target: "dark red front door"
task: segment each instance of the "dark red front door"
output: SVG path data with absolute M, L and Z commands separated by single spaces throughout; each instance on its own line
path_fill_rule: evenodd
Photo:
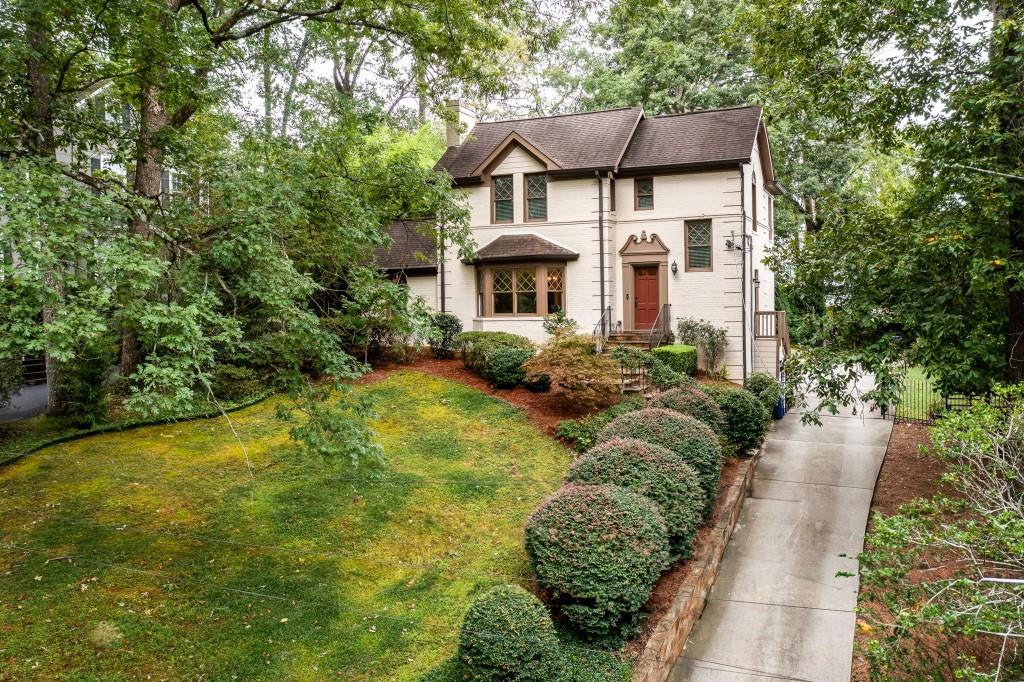
M 634 267 L 634 328 L 639 329 L 650 329 L 656 320 L 659 309 L 659 296 L 658 267 Z

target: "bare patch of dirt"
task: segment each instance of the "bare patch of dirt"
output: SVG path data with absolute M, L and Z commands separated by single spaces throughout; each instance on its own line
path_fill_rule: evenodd
M 583 416 L 593 411 L 580 408 L 571 404 L 559 392 L 534 393 L 520 386 L 513 389 L 496 389 L 484 379 L 466 368 L 460 359 L 437 359 L 425 352 L 413 356 L 408 362 L 382 364 L 360 379 L 360 383 L 367 383 L 381 380 L 393 371 L 410 370 L 419 371 L 455 381 L 501 399 L 524 410 L 533 422 L 542 428 L 548 435 L 554 436 L 557 425 L 560 421 Z

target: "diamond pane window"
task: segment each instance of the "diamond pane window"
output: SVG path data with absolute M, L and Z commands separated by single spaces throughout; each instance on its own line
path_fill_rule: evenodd
M 564 280 L 564 268 L 547 268 L 547 313 L 550 314 L 564 310 L 563 306 Z
M 514 218 L 513 209 L 513 180 L 511 176 L 493 177 L 494 215 L 494 222 L 512 222 Z
M 652 209 L 654 206 L 654 184 L 652 178 L 635 180 L 636 204 L 636 209 Z
M 546 220 L 547 216 L 547 178 L 545 174 L 526 175 L 527 217 L 530 220 Z
M 689 221 L 685 223 L 686 236 L 687 270 L 710 270 L 712 266 L 711 244 L 712 240 L 712 225 L 710 220 L 703 220 L 699 221 Z
M 536 270 L 516 270 L 516 276 L 517 283 L 516 310 L 516 314 L 533 314 L 537 312 Z
M 493 312 L 496 314 L 510 314 L 514 313 L 514 295 L 513 291 L 514 283 L 514 271 L 510 270 L 494 270 L 492 273 L 492 286 Z

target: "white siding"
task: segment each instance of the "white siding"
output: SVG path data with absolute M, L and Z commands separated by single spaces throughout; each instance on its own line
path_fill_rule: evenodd
M 612 324 L 623 324 L 625 303 L 622 299 L 622 260 L 618 253 L 632 235 L 657 234 L 669 250 L 668 263 L 677 263 L 677 273 L 668 273 L 668 302 L 672 307 L 672 324 L 684 316 L 704 319 L 727 329 L 728 343 L 725 360 L 730 380 L 742 381 L 744 336 L 746 340 L 748 371 L 764 364 L 753 338 L 753 275 L 755 268 L 760 274 L 759 309 L 770 310 L 774 308 L 774 276 L 763 261 L 770 245 L 769 210 L 770 195 L 766 192 L 756 146 L 751 164 L 731 169 L 654 176 L 654 209 L 634 211 L 634 179 L 620 177 L 615 180 L 616 211 L 611 212 L 610 182 L 604 179 L 606 305 L 612 306 Z M 579 253 L 579 259 L 566 264 L 566 313 L 578 322 L 581 333 L 590 333 L 601 317 L 598 223 L 598 186 L 596 178 L 548 179 L 548 221 L 523 222 L 523 173 L 543 171 L 543 164 L 518 147 L 491 172 L 514 175 L 514 223 L 491 225 L 491 189 L 487 186 L 460 189 L 470 209 L 472 232 L 478 249 L 501 235 L 531 232 Z M 540 317 L 486 318 L 478 317 L 476 267 L 461 263 L 452 249 L 445 257 L 446 309 L 461 318 L 465 329 L 511 331 L 538 341 L 545 340 Z M 684 248 L 685 220 L 712 220 L 712 272 L 687 272 Z M 744 213 L 751 241 L 745 273 L 741 249 Z M 754 199 L 758 201 L 759 230 L 752 232 L 751 211 Z M 750 183 L 753 170 L 757 172 L 757 191 L 751 192 Z M 747 296 L 744 316 L 744 279 Z
M 438 298 L 437 297 L 437 277 L 434 275 L 422 275 L 418 276 L 408 276 L 407 283 L 410 293 L 414 296 L 422 297 L 430 308 L 437 309 Z

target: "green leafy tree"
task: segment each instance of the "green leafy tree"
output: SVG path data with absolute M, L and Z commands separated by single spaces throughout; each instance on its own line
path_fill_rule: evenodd
M 861 181 L 872 191 L 841 197 L 799 254 L 790 254 L 796 279 L 791 290 L 826 285 L 828 308 L 814 323 L 815 362 L 806 365 L 811 383 L 839 385 L 828 378 L 874 370 L 883 376 L 883 388 L 873 397 L 884 402 L 899 386 L 897 361 L 921 362 L 946 390 L 984 391 L 994 379 L 1024 379 L 1024 271 L 1024 85 L 1022 11 L 1018 3 L 957 3 L 827 2 L 805 5 L 765 0 L 745 15 L 755 38 L 755 63 L 773 81 L 772 95 L 782 113 L 804 112 L 840 123 L 835 130 L 839 143 L 857 143 L 865 138 L 894 160 L 868 159 L 868 169 L 876 172 Z

